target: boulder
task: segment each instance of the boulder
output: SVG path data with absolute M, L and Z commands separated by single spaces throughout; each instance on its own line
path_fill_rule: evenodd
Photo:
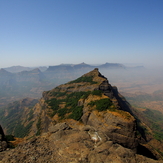
M 2 127 L 0 125 L 0 152 L 6 150 L 7 148 L 7 142 L 6 142 L 4 133 Z

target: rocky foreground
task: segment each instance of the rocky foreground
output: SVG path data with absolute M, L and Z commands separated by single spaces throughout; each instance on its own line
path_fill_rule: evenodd
M 5 152 L 0 153 L 1 162 L 8 163 L 8 162 L 17 163 L 47 163 L 158 163 L 156 162 L 162 163 L 163 161 L 157 161 L 143 156 L 138 154 L 134 151 L 130 149 L 124 147 L 117 143 L 114 143 L 107 135 L 102 132 L 98 131 L 93 127 L 89 126 L 89 125 L 78 128 L 72 128 L 66 123 L 59 123 L 49 128 L 49 132 L 42 134 L 42 136 L 34 137 L 19 144 L 15 149 L 11 149 Z

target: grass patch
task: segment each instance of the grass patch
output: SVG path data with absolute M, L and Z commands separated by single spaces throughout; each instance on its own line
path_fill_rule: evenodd
M 51 99 L 46 101 L 46 103 L 50 106 L 53 111 L 54 109 L 54 111 L 59 109 L 59 107 L 60 101 L 55 98 L 53 98 Z
M 34 116 L 33 114 L 34 112 L 31 108 L 30 111 L 28 115 L 28 119 L 26 120 L 30 121 Z
M 40 135 L 41 133 L 41 119 L 40 116 L 36 125 L 37 129 L 36 136 Z
M 71 110 L 67 108 L 61 108 L 63 109 L 59 109 L 58 111 L 58 115 L 62 120 L 64 118 L 66 114 Z
M 147 109 L 144 111 L 143 112 L 144 118 L 147 119 L 147 123 L 149 127 L 153 130 L 154 136 L 154 138 L 160 141 L 163 140 L 163 125 L 162 127 L 163 121 L 163 114 L 160 112 L 155 110 Z
M 68 117 L 68 118 L 73 119 L 79 121 L 83 114 L 83 106 L 76 106 L 76 107 L 71 109 L 72 111 L 72 112 Z
M 101 97 L 103 92 L 100 90 L 95 90 L 90 93 L 93 95 L 100 96 Z
M 162 141 L 163 139 L 163 131 L 161 131 L 157 130 L 159 131 L 154 131 L 154 138 L 158 140 L 158 141 Z
M 32 127 L 33 121 L 30 122 L 30 124 L 29 122 L 27 126 L 22 125 L 20 122 L 16 125 L 14 132 L 15 137 L 23 138 L 23 137 L 27 136 L 29 132 L 31 127 Z
M 110 108 L 112 109 L 108 109 L 112 112 L 116 112 L 120 114 L 124 119 L 130 120 L 132 117 L 129 112 L 123 111 L 124 110 L 119 110 L 114 108 Z

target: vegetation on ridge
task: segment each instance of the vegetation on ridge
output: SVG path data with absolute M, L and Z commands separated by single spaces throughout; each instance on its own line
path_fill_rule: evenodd
M 39 116 L 36 126 L 37 128 L 37 133 L 36 134 L 37 136 L 41 134 L 41 117 Z
M 69 94 L 66 94 L 66 97 L 62 99 L 59 99 L 55 98 L 55 97 L 47 101 L 46 101 L 53 111 L 54 112 L 50 115 L 53 116 L 57 113 L 58 113 L 58 116 L 62 119 L 67 118 L 71 118 L 76 120 L 80 120 L 81 117 L 83 113 L 82 114 L 82 110 L 83 106 L 78 106 L 78 103 L 79 99 L 86 99 L 89 95 L 91 93 L 90 91 L 84 92 L 80 91 L 82 92 L 73 92 Z M 66 104 L 64 108 L 60 108 L 59 104 L 63 104 L 64 103 Z M 66 117 L 66 115 L 68 112 L 69 114 Z M 58 95 L 55 96 L 58 97 Z M 55 93 L 56 95 L 56 92 Z
M 96 109 L 99 111 L 104 111 L 111 108 L 112 105 L 113 107 L 113 105 L 112 101 L 108 98 L 104 98 L 104 99 L 97 100 L 95 101 L 91 101 L 88 105 L 92 106 L 96 105 Z
M 102 91 L 100 90 L 95 90 L 93 91 L 89 91 L 83 92 L 85 91 L 75 92 L 71 92 L 71 93 L 64 91 L 66 92 L 50 92 L 50 94 L 52 97 L 51 99 L 46 101 L 46 102 L 50 107 L 53 111 L 50 115 L 52 118 L 56 113 L 62 119 L 73 119 L 79 121 L 83 114 L 83 104 L 80 104 L 79 106 L 79 101 L 80 99 L 85 100 L 90 94 L 95 95 L 101 97 L 102 95 Z M 89 105 L 96 105 L 96 109 L 99 111 L 103 111 L 108 109 L 112 107 L 113 105 L 112 101 L 108 98 L 104 99 L 90 102 Z M 63 108 L 59 106 L 62 104 L 66 105 Z M 57 89 L 59 90 L 58 87 Z M 61 98 L 62 97 L 64 98 Z
M 77 79 L 70 82 L 69 81 L 70 84 L 73 83 L 88 82 L 92 84 L 97 84 L 97 82 L 93 81 L 93 76 L 84 76 L 77 78 Z

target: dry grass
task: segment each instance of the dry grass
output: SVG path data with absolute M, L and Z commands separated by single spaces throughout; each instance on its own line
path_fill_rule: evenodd
M 113 110 L 109 110 L 107 111 L 114 115 L 122 118 L 128 121 L 133 121 L 134 119 L 134 117 L 128 112 L 122 110 L 118 110 L 117 109 Z

